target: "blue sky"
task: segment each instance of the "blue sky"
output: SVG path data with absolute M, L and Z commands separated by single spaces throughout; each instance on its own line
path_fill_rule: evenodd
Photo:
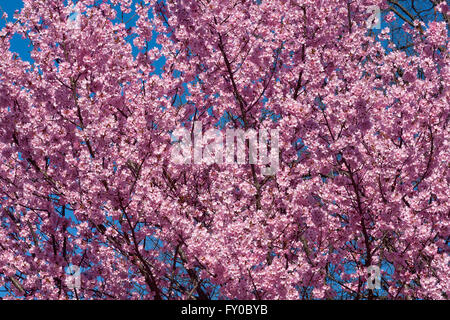
M 22 38 L 20 35 L 14 35 L 14 36 L 11 42 L 11 50 L 19 54 L 22 59 L 32 62 L 30 54 L 32 48 L 27 40 Z M 8 21 L 10 22 L 14 20 L 13 17 L 15 11 L 18 10 L 20 11 L 23 7 L 23 0 L 0 0 L 0 18 L 3 13 L 2 10 L 8 14 Z M 158 74 L 162 71 L 161 69 L 164 62 L 162 61 L 157 61 L 154 65 Z M 155 33 L 152 40 L 150 43 L 150 47 L 156 46 L 156 35 Z M 5 26 L 5 19 L 0 19 L 0 29 Z M 128 21 L 127 25 L 132 25 L 136 22 L 136 18 L 135 18 Z M 133 45 L 133 52 L 136 56 L 138 52 Z M 139 1 L 137 0 L 133 0 L 133 4 Z M 129 14 L 130 18 L 133 14 Z M 129 20 L 125 16 L 125 20 Z M 131 38 L 130 42 L 131 44 L 132 40 Z M 119 19 L 116 20 L 119 21 Z
M 11 47 L 13 51 L 18 53 L 21 58 L 29 61 L 31 60 L 30 55 L 31 48 L 27 42 L 18 35 L 15 35 L 11 42 Z M 8 14 L 8 21 L 12 21 L 15 10 L 20 10 L 23 8 L 23 4 L 22 0 L 0 0 L 0 10 L 2 10 Z M 5 25 L 5 20 L 1 18 L 0 23 L 0 28 L 3 28 Z M 0 13 L 0 17 L 1 15 L 4 13 Z

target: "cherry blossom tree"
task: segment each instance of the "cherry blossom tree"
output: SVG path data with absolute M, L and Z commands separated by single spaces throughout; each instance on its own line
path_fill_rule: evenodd
M 39 1 L 24 0 L 24 7 L 0 32 L 0 285 L 5 298 L 52 299 L 448 299 L 450 293 L 449 264 L 449 103 L 448 8 L 443 1 L 432 1 L 433 18 L 425 19 L 404 8 L 403 1 L 282 0 L 266 1 L 225 0 L 107 1 L 81 0 L 76 3 L 78 26 L 69 20 L 74 7 L 72 1 L 47 0 Z M 180 164 L 172 161 L 171 150 L 178 142 L 171 134 L 179 127 L 193 130 L 194 121 L 200 121 L 204 129 L 279 130 L 279 170 L 273 175 L 264 175 L 260 163 L 233 164 L 225 163 Z M 10 49 L 10 41 L 17 33 L 30 43 L 32 62 L 23 60 Z M 381 32 L 367 29 L 368 6 L 377 5 L 385 18 Z M 368 286 L 367 269 L 377 265 L 381 271 L 381 288 Z M 408 44 L 392 40 L 392 22 L 405 20 L 400 30 Z M 68 285 L 70 266 L 80 268 L 80 285 Z M 165 63 L 159 73 L 156 66 L 159 61 Z

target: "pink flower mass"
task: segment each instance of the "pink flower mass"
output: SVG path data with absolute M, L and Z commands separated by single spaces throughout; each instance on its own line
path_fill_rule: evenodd
M 78 0 L 76 17 L 71 17 L 74 2 L 57 0 L 23 1 L 23 8 L 7 20 L 0 30 L 0 296 L 4 299 L 448 299 L 450 295 L 449 241 L 450 227 L 449 185 L 450 181 L 449 96 L 450 71 L 448 46 L 449 20 L 446 7 L 440 4 L 424 22 L 397 1 L 371 0 L 253 0 L 143 0 Z M 278 130 L 278 168 L 274 175 L 263 174 L 264 165 L 257 163 L 181 163 L 172 160 L 171 150 L 178 142 L 171 133 L 181 126 L 192 132 L 194 122 L 200 122 L 204 132 L 209 129 Z M 31 60 L 22 59 L 10 46 L 16 34 L 30 45 Z M 369 6 L 377 6 L 386 18 L 381 20 L 383 31 L 368 28 Z M 367 269 L 379 267 L 380 287 L 369 286 Z M 67 285 L 73 275 L 73 267 L 79 268 L 79 285 Z

